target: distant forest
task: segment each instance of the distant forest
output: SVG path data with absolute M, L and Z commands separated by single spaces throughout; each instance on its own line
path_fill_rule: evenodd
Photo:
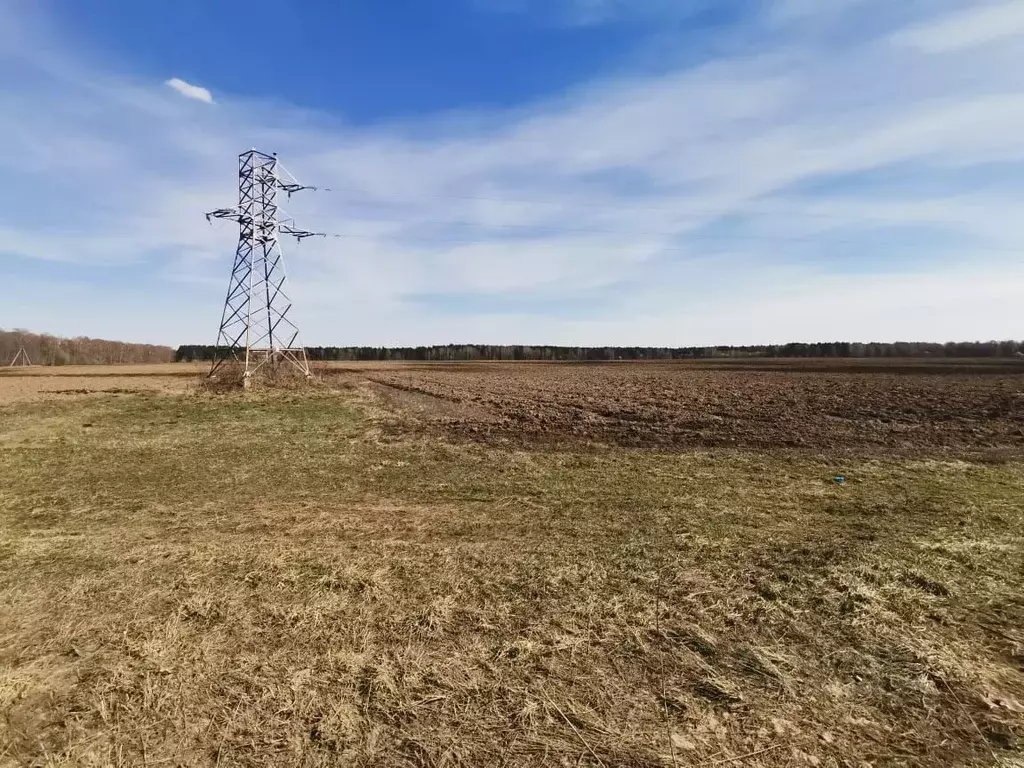
M 570 347 L 543 345 L 510 345 L 458 344 L 412 347 L 306 347 L 307 354 L 312 361 L 480 361 L 499 360 L 588 362 L 623 360 L 659 360 L 737 358 L 901 358 L 920 357 L 943 358 L 1001 358 L 1024 357 L 1024 342 L 1004 341 L 930 343 L 912 342 L 878 343 L 836 342 L 746 346 L 682 347 Z M 208 361 L 213 359 L 215 347 L 211 345 L 181 345 L 176 350 L 165 346 L 128 343 L 82 337 L 64 338 L 17 329 L 0 331 L 0 367 L 8 365 L 23 347 L 31 362 L 37 365 L 148 363 L 179 361 Z
M 778 358 L 904 357 L 967 358 L 977 357 L 1002 358 L 1021 356 L 1024 352 L 1024 342 L 1010 341 L 988 341 L 984 342 L 951 342 L 944 344 L 911 342 L 877 343 L 837 342 L 827 343 L 792 343 L 781 345 L 693 347 L 577 347 L 506 345 L 458 344 L 421 347 L 306 347 L 307 354 L 312 361 L 482 361 L 486 360 L 567 361 L 660 360 L 763 357 Z M 214 359 L 215 347 L 208 345 L 183 345 L 177 349 L 174 359 L 178 361 L 206 361 Z
M 63 338 L 45 334 L 35 334 L 21 329 L 7 330 L 0 329 L 0 367 L 9 365 L 20 350 L 24 349 L 31 363 L 39 365 L 104 364 L 172 362 L 175 358 L 175 351 L 170 347 L 128 343 L 83 337 Z

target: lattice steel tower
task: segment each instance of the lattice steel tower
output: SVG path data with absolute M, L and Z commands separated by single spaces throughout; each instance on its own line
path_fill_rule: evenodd
M 286 276 L 279 235 L 290 235 L 300 241 L 305 238 L 324 235 L 297 229 L 294 222 L 277 204 L 277 193 L 282 190 L 290 197 L 293 192 L 317 188 L 300 185 L 279 163 L 276 157 L 253 149 L 239 155 L 239 194 L 237 207 L 212 211 L 206 214 L 207 220 L 214 218 L 236 220 L 239 225 L 239 239 L 217 339 L 215 356 L 210 376 L 214 376 L 227 366 L 236 366 L 241 369 L 243 385 L 247 385 L 254 374 L 287 364 L 308 378 L 310 373 L 305 349 L 299 344 L 299 329 L 289 316 L 292 304 L 285 290 Z
M 11 361 L 8 367 L 25 366 L 31 366 L 32 364 L 25 348 L 22 345 L 19 350 Z

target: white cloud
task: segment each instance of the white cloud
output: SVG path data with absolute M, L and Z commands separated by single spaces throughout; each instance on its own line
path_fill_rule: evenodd
M 211 92 L 207 89 L 199 86 L 193 85 L 178 78 L 172 78 L 164 82 L 165 84 L 187 98 L 197 100 L 209 104 L 213 104 L 214 102 Z
M 287 204 L 301 225 L 347 236 L 286 246 L 295 312 L 307 344 L 406 344 L 447 342 L 689 344 L 831 339 L 892 340 L 1024 336 L 1017 298 L 1024 290 L 1018 255 L 1024 241 L 1016 213 L 1024 196 L 1024 72 L 1005 63 L 1024 56 L 1024 44 L 1007 37 L 997 48 L 958 48 L 941 57 L 891 41 L 898 27 L 937 24 L 936 14 L 921 12 L 845 41 L 841 56 L 802 26 L 799 43 L 777 26 L 747 53 L 665 73 L 599 81 L 555 99 L 508 110 L 432 116 L 402 124 L 344 127 L 334 117 L 222 96 L 217 110 L 194 110 L 165 88 L 104 69 L 74 54 L 40 61 L 40 52 L 75 48 L 22 39 L 0 76 L 0 167 L 9 181 L 0 192 L 0 281 L 10 288 L 0 312 L 0 325 L 178 343 L 209 340 L 215 331 L 237 234 L 227 224 L 206 225 L 201 213 L 234 201 L 237 151 L 253 146 L 277 152 L 302 181 L 334 188 L 334 193 L 303 193 Z
M 894 41 L 901 44 L 912 46 L 929 53 L 940 53 L 979 46 L 1012 37 L 1024 35 L 1024 3 L 1019 0 L 973 7 L 913 27 L 898 33 L 894 36 Z

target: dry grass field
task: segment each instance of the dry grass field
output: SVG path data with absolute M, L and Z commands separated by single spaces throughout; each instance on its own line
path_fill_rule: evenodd
M 145 392 L 184 392 L 209 367 L 197 364 L 154 364 L 150 365 L 31 367 L 12 369 L 0 368 L 0 406 L 21 402 L 79 395 L 118 394 L 137 394 Z
M 190 366 L 0 370 L 0 766 L 660 766 L 1022 766 L 1024 755 L 1024 369 L 1009 364 L 844 364 L 334 365 L 311 392 L 205 393 Z

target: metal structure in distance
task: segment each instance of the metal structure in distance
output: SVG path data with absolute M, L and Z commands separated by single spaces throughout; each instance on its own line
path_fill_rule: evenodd
M 14 357 L 8 367 L 24 366 L 26 367 L 32 365 L 28 355 L 24 347 L 21 347 Z
M 293 236 L 300 242 L 305 238 L 325 235 L 299 229 L 278 204 L 278 192 L 290 194 L 303 190 L 317 188 L 301 185 L 280 164 L 276 156 L 252 149 L 239 155 L 239 186 L 237 207 L 214 210 L 206 214 L 208 220 L 215 218 L 233 220 L 239 224 L 239 238 L 217 338 L 215 355 L 210 376 L 218 376 L 228 367 L 240 369 L 243 386 L 247 386 L 254 375 L 287 366 L 306 377 L 311 376 L 306 352 L 299 342 L 299 329 L 289 314 L 293 305 L 286 291 L 286 276 L 284 260 L 279 241 L 280 235 Z

